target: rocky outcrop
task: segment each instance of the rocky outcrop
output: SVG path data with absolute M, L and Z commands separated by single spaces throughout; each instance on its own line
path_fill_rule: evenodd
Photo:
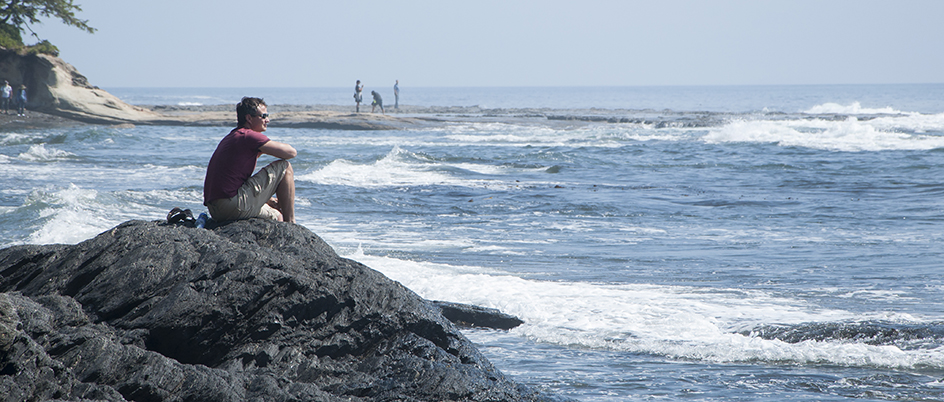
M 298 225 L 256 219 L 234 222 L 208 230 L 133 220 L 77 245 L 17 246 L 0 251 L 0 372 L 0 400 L 209 401 L 382 401 L 393 400 L 526 401 L 551 399 L 504 377 L 440 312 L 440 308 L 370 268 L 339 256 L 318 236 Z
M 0 48 L 0 80 L 7 80 L 15 89 L 26 84 L 29 109 L 88 123 L 107 124 L 134 123 L 158 119 L 159 115 L 149 110 L 127 104 L 104 90 L 89 84 L 88 80 L 71 65 L 57 57 L 43 54 L 33 55 L 21 55 L 11 50 Z
M 433 301 L 433 304 L 440 308 L 442 315 L 449 320 L 458 325 L 471 328 L 479 327 L 505 330 L 514 328 L 524 323 L 517 317 L 503 313 L 499 310 L 477 306 L 443 301 Z

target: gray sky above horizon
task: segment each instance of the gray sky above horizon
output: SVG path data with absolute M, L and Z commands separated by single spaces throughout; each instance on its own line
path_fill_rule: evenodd
M 297 0 L 250 1 L 242 0 L 161 1 L 75 0 L 84 10 L 77 15 L 99 31 L 91 35 L 52 20 L 33 26 L 33 30 L 59 47 L 61 56 L 99 87 L 345 87 L 360 79 L 368 86 L 390 86 L 399 78 L 401 87 L 527 86 L 765 85 L 920 83 L 944 83 L 943 23 L 944 1 L 758 0 L 729 1 L 699 0 L 638 1 L 628 0 L 537 1 L 481 0 L 472 2 L 359 0 L 352 2 Z

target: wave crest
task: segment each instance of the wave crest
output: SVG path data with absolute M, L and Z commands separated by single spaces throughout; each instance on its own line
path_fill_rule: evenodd
M 927 119 L 921 119 L 924 123 L 916 122 L 910 117 L 887 119 L 860 120 L 855 117 L 850 117 L 845 120 L 837 121 L 820 119 L 804 120 L 755 120 L 751 121 L 739 120 L 709 131 L 701 140 L 710 143 L 770 143 L 785 147 L 800 147 L 833 151 L 857 152 L 864 151 L 909 150 L 927 150 L 944 148 L 944 136 L 935 134 L 944 127 L 929 125 Z M 919 134 L 930 130 L 935 131 L 928 134 Z
M 25 152 L 18 155 L 18 159 L 35 162 L 41 162 L 61 160 L 75 155 L 65 151 L 54 149 L 46 149 L 44 144 L 36 144 L 38 145 L 33 145 Z
M 910 114 L 889 107 L 879 108 L 866 108 L 861 106 L 860 102 L 856 101 L 849 105 L 842 105 L 835 103 L 826 103 L 814 106 L 802 113 L 809 114 L 832 114 L 855 115 L 894 114 L 892 115 L 905 114 Z

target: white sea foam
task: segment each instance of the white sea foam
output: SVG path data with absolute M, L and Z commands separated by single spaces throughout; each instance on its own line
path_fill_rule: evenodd
M 30 135 L 19 133 L 2 133 L 0 136 L 0 145 L 10 145 L 19 144 L 24 142 L 34 140 L 32 139 L 36 137 L 34 135 Z
M 486 134 L 455 134 L 446 136 L 447 139 L 455 141 L 462 144 L 486 145 L 491 144 L 503 146 L 516 144 L 521 146 L 532 145 L 557 146 L 565 145 L 568 139 L 559 136 L 551 137 L 542 137 L 530 135 L 526 135 L 501 132 L 495 132 Z
M 881 130 L 888 131 L 899 131 L 919 133 L 936 133 L 939 135 L 944 132 L 944 112 L 937 114 L 913 114 L 901 116 L 887 117 L 889 116 L 878 117 L 869 121 L 869 124 Z
M 745 142 L 772 143 L 786 147 L 801 147 L 848 152 L 894 150 L 928 150 L 944 147 L 944 136 L 913 134 L 887 130 L 892 124 L 886 120 L 877 122 L 860 120 L 851 117 L 842 121 L 818 120 L 769 120 L 735 121 L 710 131 L 701 139 L 708 143 L 724 143 Z
M 509 255 L 534 255 L 539 253 L 532 250 L 515 250 L 503 245 L 482 245 L 470 247 L 466 251 L 473 253 Z
M 468 249 L 477 245 L 474 239 L 451 237 L 445 237 L 421 240 L 417 240 L 415 233 L 416 228 L 409 228 L 415 225 L 422 225 L 421 222 L 379 220 L 353 225 L 349 222 L 323 218 L 319 218 L 300 223 L 318 234 L 335 247 L 340 248 L 344 245 L 348 247 L 355 245 L 366 247 L 373 250 L 395 250 L 403 252 L 428 252 L 432 250 L 457 249 Z
M 335 160 L 320 170 L 307 174 L 296 176 L 296 180 L 307 181 L 323 184 L 338 185 L 345 185 L 359 187 L 407 186 L 415 186 L 441 184 L 455 184 L 459 181 L 448 175 L 431 169 L 434 165 L 423 165 L 406 162 L 400 157 L 403 152 L 399 147 L 395 147 L 383 158 L 371 164 L 358 164 L 345 160 Z
M 507 170 L 500 166 L 480 164 L 464 163 L 451 164 L 454 167 L 481 174 L 500 174 Z
M 19 213 L 38 213 L 39 219 L 32 222 L 36 225 L 26 242 L 32 244 L 50 244 L 54 243 L 73 244 L 86 240 L 129 219 L 161 219 L 165 213 L 158 208 L 147 204 L 140 204 L 128 199 L 140 198 L 126 191 L 115 194 L 86 189 L 70 184 L 67 188 L 57 189 L 38 189 L 31 192 L 23 206 L 19 207 Z
M 196 187 L 189 187 L 170 190 L 165 189 L 141 191 L 127 191 L 122 194 L 123 198 L 133 203 L 144 205 L 172 205 L 184 208 L 189 208 L 194 210 L 194 215 L 198 214 L 197 210 L 202 210 L 203 195 L 202 188 Z M 164 216 L 157 214 L 153 218 L 163 218 Z M 136 219 L 143 219 L 139 217 Z
M 323 184 L 371 188 L 389 186 L 420 186 L 433 185 L 480 186 L 487 184 L 503 184 L 487 179 L 471 180 L 453 175 L 447 171 L 458 169 L 484 174 L 498 174 L 505 168 L 497 166 L 481 165 L 466 163 L 447 163 L 434 161 L 415 156 L 395 146 L 385 157 L 372 163 L 360 164 L 341 159 L 332 162 L 317 171 L 296 176 L 296 180 L 306 181 Z
M 669 233 L 663 229 L 654 228 L 636 227 L 623 227 L 618 229 L 619 231 L 623 232 L 627 232 L 634 233 L 642 235 L 649 235 L 656 234 L 663 235 Z
M 476 146 L 506 146 L 510 145 L 555 147 L 559 146 L 578 147 L 611 148 L 624 146 L 626 141 L 644 141 L 658 139 L 677 140 L 679 136 L 663 132 L 654 135 L 650 130 L 641 130 L 639 125 L 594 125 L 577 128 L 557 128 L 528 125 L 518 125 L 503 123 L 471 123 L 467 125 L 450 126 L 446 129 L 435 129 L 446 133 L 443 137 L 457 144 Z
M 35 244 L 44 244 L 59 243 L 74 244 L 85 240 L 121 222 L 109 213 L 108 206 L 97 200 L 99 193 L 94 190 L 83 189 L 71 184 L 68 188 L 50 192 L 42 190 L 33 191 L 26 203 L 26 207 L 37 206 L 41 208 L 39 212 L 41 226 L 30 235 L 29 242 Z
M 918 298 L 903 296 L 909 293 L 903 291 L 889 290 L 873 290 L 859 290 L 838 294 L 837 297 L 844 298 L 863 298 L 871 300 L 896 301 L 904 300 L 905 299 L 918 301 Z
M 859 115 L 882 114 L 905 114 L 907 113 L 889 107 L 877 108 L 870 108 L 862 107 L 860 102 L 854 102 L 849 105 L 842 105 L 835 103 L 826 103 L 814 106 L 802 113 L 809 114 L 848 114 Z
M 27 151 L 18 155 L 18 159 L 34 162 L 44 162 L 64 159 L 75 155 L 65 151 L 54 149 L 47 149 L 44 144 L 31 145 Z
M 763 324 L 797 324 L 813 322 L 842 322 L 869 318 L 845 311 L 818 307 L 798 300 L 773 296 L 764 292 L 733 289 L 705 289 L 679 286 L 631 285 L 555 282 L 524 279 L 494 271 L 489 272 L 473 267 L 418 262 L 368 255 L 359 250 L 348 256 L 378 270 L 428 299 L 466 303 L 494 308 L 521 318 L 526 323 L 511 332 L 541 342 L 662 355 L 678 358 L 723 362 L 740 362 L 755 361 L 907 368 L 926 366 L 944 368 L 944 349 L 904 350 L 894 346 L 879 346 L 853 342 L 809 341 L 794 343 L 765 339 L 741 333 Z M 895 319 L 908 318 L 892 314 Z M 878 313 L 874 316 L 890 316 Z

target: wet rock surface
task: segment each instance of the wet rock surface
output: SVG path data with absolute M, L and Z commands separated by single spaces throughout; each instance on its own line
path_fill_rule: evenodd
M 338 256 L 319 236 L 298 225 L 256 219 L 229 223 L 209 230 L 153 222 L 129 221 L 78 245 L 17 246 L 0 251 L 0 381 L 0 400 L 208 401 L 393 400 L 528 401 L 557 399 L 507 379 L 441 313 L 440 308 L 367 266 Z
M 440 308 L 442 315 L 449 320 L 458 325 L 465 327 L 474 328 L 479 327 L 505 330 L 514 328 L 524 323 L 517 317 L 511 315 L 505 314 L 496 309 L 486 308 L 478 306 L 442 301 L 433 301 L 434 305 Z

